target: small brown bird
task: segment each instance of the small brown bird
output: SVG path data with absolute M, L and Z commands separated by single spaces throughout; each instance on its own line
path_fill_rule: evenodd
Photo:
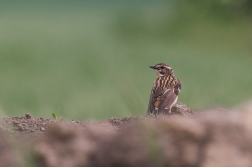
M 171 113 L 171 107 L 177 102 L 179 91 L 180 93 L 181 87 L 181 82 L 175 76 L 172 68 L 168 65 L 164 63 L 159 63 L 154 66 L 150 66 L 150 68 L 154 69 L 156 72 L 157 76 L 156 80 L 155 80 L 152 88 L 148 107 L 147 114 L 147 115 L 154 114 L 155 116 L 159 114 L 167 115 Z

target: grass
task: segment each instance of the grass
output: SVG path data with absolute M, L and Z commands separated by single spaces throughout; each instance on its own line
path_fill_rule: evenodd
M 0 89 L 1 116 L 12 116 L 23 115 L 28 111 L 34 116 L 39 116 L 48 118 L 60 108 L 60 117 L 82 120 L 97 119 L 135 115 L 145 115 L 151 87 L 156 74 L 148 66 L 160 62 L 165 62 L 174 68 L 176 76 L 182 81 L 182 89 L 179 100 L 196 109 L 201 109 L 214 106 L 232 107 L 251 98 L 252 89 L 250 85 L 252 81 L 251 50 L 250 46 L 251 40 L 251 22 L 244 20 L 237 20 L 233 23 L 222 24 L 214 21 L 187 23 L 167 31 L 161 20 L 151 17 L 153 10 L 144 10 L 127 8 L 122 10 L 107 8 L 84 8 L 72 6 L 69 8 L 65 5 L 60 9 L 51 8 L 22 10 L 1 10 L 0 21 L 0 76 L 1 80 Z M 166 13 L 160 12 L 156 17 L 160 18 Z

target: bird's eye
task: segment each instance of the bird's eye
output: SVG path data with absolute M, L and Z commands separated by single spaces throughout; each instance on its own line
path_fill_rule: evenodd
M 160 67 L 162 69 L 165 67 L 162 67 L 164 66 Z

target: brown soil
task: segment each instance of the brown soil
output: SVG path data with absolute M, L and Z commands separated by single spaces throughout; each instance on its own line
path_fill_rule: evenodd
M 73 121 L 69 122 L 63 121 L 57 121 L 53 119 L 35 118 L 31 116 L 32 115 L 28 113 L 24 115 L 26 116 L 16 117 L 0 118 L 0 129 L 4 129 L 2 130 L 7 131 L 11 134 L 15 134 L 13 133 L 28 135 L 28 136 L 35 137 L 39 136 L 45 132 L 48 128 L 56 123 L 60 123 L 75 127 L 76 128 L 84 128 L 88 125 L 98 125 L 110 128 L 118 129 L 136 120 L 142 120 L 146 119 L 150 120 L 154 119 L 155 120 L 157 119 L 153 116 L 145 117 L 135 117 L 113 118 L 113 117 L 107 120 L 102 121 L 98 122 L 87 122 Z M 184 104 L 182 103 L 177 103 L 172 109 L 172 113 L 171 117 L 180 116 L 185 116 L 189 115 L 193 113 L 193 111 Z
M 178 103 L 172 109 L 172 115 L 168 117 L 164 117 L 160 116 L 157 118 L 153 116 L 144 117 L 137 117 L 113 118 L 98 122 L 86 122 L 74 121 L 70 122 L 39 118 L 34 118 L 28 114 L 23 117 L 2 118 L 0 121 L 0 159 L 0 167 L 4 166 L 13 167 L 11 166 L 64 167 L 113 167 L 117 166 L 134 167 L 143 166 L 147 167 L 158 166 L 198 167 L 205 166 L 225 167 L 226 166 L 241 166 L 246 167 L 252 166 L 252 137 L 251 133 L 252 117 L 252 107 L 251 103 L 245 106 L 238 111 L 234 112 L 228 112 L 222 109 L 215 109 L 199 113 L 195 113 L 184 104 Z

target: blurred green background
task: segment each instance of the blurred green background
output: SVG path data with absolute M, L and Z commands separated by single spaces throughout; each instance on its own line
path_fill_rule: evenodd
M 69 120 L 73 119 L 81 120 L 100 119 L 138 115 L 145 115 L 147 108 L 150 92 L 156 73 L 148 67 L 160 62 L 168 63 L 174 70 L 176 77 L 182 81 L 182 90 L 178 100 L 197 110 L 218 106 L 231 108 L 251 98 L 252 88 L 252 64 L 252 19 L 250 11 L 252 11 L 252 3 L 248 0 L 209 0 L 203 1 L 197 0 L 177 1 L 147 0 L 124 1 L 120 0 L 72 1 L 31 1 L 27 0 L 19 1 L 0 1 L 0 116 L 21 116 L 28 112 L 35 116 L 50 118 L 52 113 Z

